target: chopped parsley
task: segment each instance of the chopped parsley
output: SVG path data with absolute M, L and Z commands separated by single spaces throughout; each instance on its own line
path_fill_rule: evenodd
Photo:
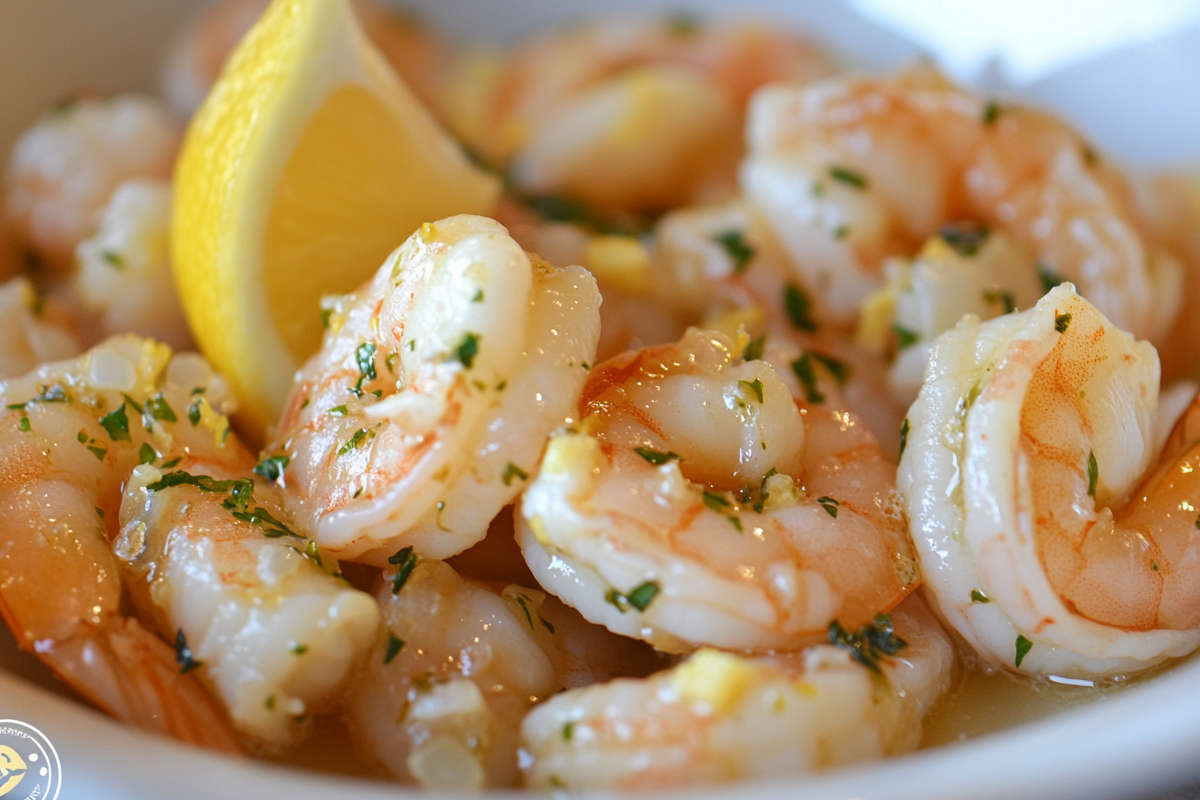
M 994 124 L 999 117 L 1002 110 L 998 103 L 994 101 L 989 101 L 985 106 L 982 117 L 982 124 L 985 126 L 990 126 Z
M 22 416 L 19 421 L 18 424 L 19 429 L 24 432 L 32 432 L 31 422 L 27 416 Z
M 388 558 L 388 563 L 397 567 L 397 572 L 393 579 L 392 590 L 394 595 L 398 594 L 410 577 L 417 564 L 417 556 L 409 545 Z
M 87 449 L 95 456 L 98 461 L 103 461 L 107 454 L 107 449 L 105 448 L 93 445 L 88 445 Z
M 290 462 L 290 457 L 286 455 L 278 455 L 265 458 L 256 464 L 254 468 L 255 473 L 270 482 L 282 485 L 284 480 L 285 470 Z
M 154 419 L 164 422 L 175 423 L 178 419 L 175 413 L 163 395 L 159 394 L 154 397 L 147 400 L 146 405 L 146 409 Z
M 1033 646 L 1033 642 L 1022 635 L 1018 635 L 1015 644 L 1015 666 L 1019 668 L 1024 660 L 1025 656 L 1029 653 Z
M 333 311 L 332 307 L 320 310 L 320 317 L 323 329 L 328 330 L 330 327 L 330 321 Z
M 862 174 L 847 168 L 840 166 L 831 166 L 828 173 L 831 178 L 860 190 L 865 190 L 868 186 L 868 181 Z
M 43 403 L 56 402 L 67 402 L 68 398 L 65 388 L 60 384 L 54 384 L 50 386 L 41 386 L 38 393 L 32 400 Z
M 375 355 L 377 348 L 374 343 L 363 343 L 356 350 L 355 356 L 360 375 L 356 384 L 350 392 L 359 398 L 362 393 L 362 386 L 366 380 L 375 380 L 377 376 L 375 361 Z
M 139 464 L 150 464 L 158 457 L 157 453 L 149 443 L 143 443 L 139 450 Z
M 826 396 L 820 391 L 811 354 L 807 352 L 790 364 L 804 391 L 807 402 L 814 403 L 825 403 Z
M 100 418 L 99 423 L 106 431 L 111 441 L 132 441 L 129 431 L 129 420 L 125 409 L 126 403 L 122 402 L 118 408 Z
M 738 380 L 738 390 L 744 394 L 752 394 L 760 405 L 764 400 L 762 380 L 757 378 L 753 381 Z
M 960 255 L 964 257 L 972 257 L 977 254 L 990 235 L 989 229 L 985 226 L 967 222 L 945 225 L 939 232 L 940 238 Z
M 681 459 L 679 455 L 673 451 L 662 452 L 648 447 L 635 447 L 634 450 L 637 454 L 652 465 L 659 466 L 666 463 L 671 460 L 676 460 Z
M 898 346 L 901 351 L 913 345 L 918 341 L 920 337 L 918 333 L 897 323 L 893 323 L 892 329 L 898 340 Z
M 473 362 L 479 351 L 479 343 L 480 335 L 472 333 L 467 333 L 462 342 L 454 351 L 452 358 L 463 364 L 464 368 L 471 369 Z
M 748 362 L 762 359 L 765 349 L 765 343 L 766 335 L 764 334 L 750 341 L 744 350 L 742 356 L 743 361 Z
M 290 652 L 294 655 L 299 656 L 304 655 L 307 651 L 309 647 L 305 644 L 292 642 L 289 647 Z
M 1089 450 L 1087 466 L 1088 484 L 1088 495 L 1094 497 L 1098 480 L 1098 465 L 1093 451 Z
M 359 429 L 338 449 L 337 456 L 343 456 L 354 450 L 359 449 L 365 442 L 369 441 L 375 437 L 377 431 L 373 428 L 371 429 Z
M 1072 319 L 1072 315 L 1069 313 L 1066 313 L 1055 316 L 1055 330 L 1061 334 L 1066 332 Z
M 642 613 L 648 607 L 660 590 L 658 583 L 653 581 L 649 581 L 640 585 L 627 594 L 623 594 L 613 589 L 606 594 L 606 600 L 624 614 L 629 606 Z
M 986 303 L 999 303 L 1003 305 L 1005 315 L 1017 311 L 1015 296 L 1010 291 L 987 291 L 982 295 Z
M 829 372 L 839 385 L 845 385 L 850 375 L 850 369 L 848 365 L 837 359 L 814 350 L 810 350 L 806 352 L 814 361 L 824 367 Z
M 878 663 L 883 657 L 894 655 L 907 644 L 904 640 L 895 635 L 893 622 L 889 614 L 878 614 L 871 623 L 862 626 L 853 633 L 848 632 L 837 620 L 831 621 L 827 629 L 830 643 L 848 651 L 854 659 L 876 673 L 880 672 Z
M 1038 273 L 1044 292 L 1048 292 L 1059 285 L 1064 282 L 1063 278 L 1049 267 L 1040 263 L 1038 266 Z
M 817 497 L 817 501 L 828 514 L 835 518 L 838 516 L 838 508 L 840 504 L 836 499 L 826 496 Z
M 990 599 L 978 589 L 972 589 L 970 595 L 971 601 L 981 603 L 990 603 Z
M 119 253 L 109 250 L 104 250 L 101 254 L 102 260 L 117 270 L 123 270 L 126 265 L 124 257 Z
M 733 261 L 735 274 L 743 274 L 755 253 L 755 249 L 746 243 L 743 232 L 738 230 L 729 230 L 712 237 L 715 242 L 721 245 Z
M 193 427 L 197 426 L 202 418 L 201 405 L 203 401 L 203 397 L 197 394 L 191 401 L 188 406 L 187 415 L 190 422 Z
M 483 289 L 478 289 L 476 293 L 472 298 L 472 303 L 480 303 L 484 302 L 484 297 L 485 297 Z
M 510 486 L 514 477 L 524 482 L 530 475 L 512 462 L 508 462 L 502 476 L 502 480 L 505 486 Z
M 698 32 L 702 26 L 702 22 L 695 15 L 684 13 L 678 13 L 672 15 L 665 20 L 665 25 L 670 32 L 679 36 L 691 36 Z
M 907 443 L 907 438 L 911 428 L 908 418 L 905 418 L 902 424 L 900 432 L 900 439 L 899 456 L 902 457 L 905 451 Z
M 564 723 L 561 729 L 561 734 L 564 741 L 571 741 L 573 736 L 573 729 L 576 723 L 573 721 L 569 721 Z
M 785 287 L 783 300 L 786 313 L 792 325 L 799 330 L 806 332 L 814 332 L 819 328 L 816 322 L 812 317 L 812 302 L 808 294 L 795 283 L 790 283 Z
M 773 466 L 763 477 L 760 483 L 759 490 L 759 497 L 757 501 L 753 503 L 753 510 L 758 513 L 762 513 L 766 502 L 770 495 L 766 488 L 767 480 L 777 474 L 777 471 Z
M 177 466 L 180 462 L 182 460 L 180 456 L 175 458 L 170 460 L 171 461 L 164 462 L 161 466 L 162 469 L 171 469 Z
M 713 510 L 722 513 L 731 506 L 731 502 L 719 494 L 705 490 L 702 493 L 704 505 Z
M 289 528 L 286 524 L 275 518 L 264 508 L 256 506 L 253 511 L 239 510 L 232 510 L 232 514 L 236 519 L 254 525 L 263 529 L 263 536 L 267 538 L 278 538 L 286 535 L 299 536 Z
M 347 406 L 344 404 L 331 408 L 328 412 L 330 416 L 345 416 L 348 412 Z
M 203 662 L 196 660 L 187 644 L 186 637 L 181 628 L 178 629 L 175 641 L 175 660 L 180 666 L 180 673 L 185 674 L 201 666 Z
M 850 232 L 850 227 L 844 224 L 837 227 L 833 230 L 833 235 L 836 240 L 841 240 L 846 238 Z
M 396 636 L 390 629 L 388 632 L 388 640 L 383 660 L 384 665 L 389 664 L 399 653 L 406 643 L 405 641 Z

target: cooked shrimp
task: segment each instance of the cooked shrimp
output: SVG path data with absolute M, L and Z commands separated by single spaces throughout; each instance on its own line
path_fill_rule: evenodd
M 937 335 L 951 328 L 967 313 L 984 320 L 1033 306 L 1045 290 L 1035 274 L 1034 262 L 1001 233 L 975 229 L 948 228 L 925 244 L 916 259 L 890 259 L 885 264 L 886 285 L 864 302 L 859 329 L 861 343 L 882 354 L 892 338 L 895 343 L 895 357 L 889 369 L 888 382 L 892 396 L 907 409 L 916 398 L 924 377 L 932 341 Z
M 955 663 L 952 644 L 917 598 L 908 599 L 894 611 L 894 633 L 886 620 L 878 620 L 866 631 L 836 637 L 842 646 L 821 645 L 796 653 L 750 658 L 702 648 L 678 667 L 642 680 L 622 680 L 560 694 L 532 711 L 522 726 L 522 743 L 529 756 L 525 772 L 527 786 L 582 791 L 604 789 L 647 789 L 786 775 L 816 771 L 910 751 L 919 744 L 922 717 L 949 685 Z
M 584 423 L 550 440 L 541 474 L 524 493 L 518 517 L 518 539 L 539 582 L 590 620 L 668 651 L 684 651 L 703 644 L 734 649 L 796 648 L 823 634 L 832 618 L 855 626 L 894 606 L 916 585 L 917 573 L 898 508 L 893 508 L 892 469 L 873 438 L 837 400 L 835 384 L 824 386 L 825 404 L 794 400 L 788 384 L 768 361 L 741 359 L 745 346 L 722 334 L 692 329 L 679 343 L 623 355 L 592 370 L 582 401 Z M 824 369 L 810 360 L 803 365 L 813 378 Z
M 219 75 L 228 56 L 269 5 L 269 0 L 222 0 L 203 9 L 173 45 L 163 71 L 161 85 L 163 95 L 174 110 L 185 117 L 190 116 L 201 104 Z M 433 109 L 449 68 L 449 56 L 446 46 L 432 29 L 422 24 L 416 17 L 368 0 L 354 0 L 354 8 L 367 36 L 416 94 Z
M 58 108 L 22 135 L 12 151 L 7 170 L 5 209 L 19 243 L 53 267 L 64 268 L 71 266 L 78 243 L 93 231 L 101 210 L 119 184 L 137 178 L 169 180 L 181 132 L 171 114 L 154 100 L 134 95 L 122 95 L 104 99 L 84 99 Z
M 197 356 L 172 356 L 165 346 L 133 337 L 111 339 L 77 359 L 45 365 L 22 377 L 0 383 L 0 461 L 4 466 L 0 489 L 0 610 L 21 647 L 31 651 L 66 682 L 105 711 L 127 721 L 189 741 L 226 750 L 238 749 L 228 723 L 193 675 L 182 675 L 171 648 L 122 613 L 118 562 L 108 542 L 116 532 L 122 481 L 139 461 L 156 461 L 192 449 L 214 451 L 214 434 L 224 429 L 220 411 L 229 409 L 226 388 Z M 195 396 L 205 415 L 198 425 L 175 421 Z
M 461 216 L 426 225 L 391 256 L 370 283 L 330 308 L 330 329 L 321 350 L 302 369 L 285 407 L 274 451 L 289 455 L 287 501 L 296 519 L 333 555 L 381 564 L 406 545 L 431 558 L 449 557 L 482 539 L 492 518 L 517 495 L 536 470 L 546 437 L 570 415 L 594 354 L 598 333 L 598 297 L 592 277 L 580 268 L 557 269 L 527 256 L 498 223 L 478 217 Z
M 101 213 L 97 230 L 81 243 L 76 252 L 77 267 L 76 286 L 86 308 L 100 314 L 102 334 L 134 333 L 155 338 L 177 349 L 192 347 L 192 340 L 176 296 L 169 257 L 169 237 L 171 194 L 171 184 L 158 181 L 136 180 L 120 184 Z
M 1067 125 L 1042 112 L 988 102 L 955 87 L 931 69 L 917 69 L 890 79 L 835 79 L 807 86 L 773 86 L 755 95 L 748 119 L 749 155 L 741 170 L 742 191 L 764 211 L 790 256 L 792 266 L 836 318 L 850 320 L 863 299 L 881 284 L 881 266 L 887 256 L 907 256 L 947 223 L 972 222 L 1003 233 L 1030 255 L 1049 283 L 1070 280 L 1118 326 L 1147 338 L 1161 340 L 1178 311 L 1179 266 L 1138 219 L 1125 178 L 1099 157 Z
M 0 286 L 0 379 L 12 378 L 25 374 L 41 363 L 68 358 L 82 351 L 77 337 L 67 317 L 52 305 L 47 307 L 29 280 L 23 277 L 15 277 Z
M 941 614 L 987 661 L 1026 673 L 1090 677 L 1132 672 L 1187 653 L 1200 644 L 1200 532 L 1196 529 L 1200 487 L 1193 476 L 1197 455 L 1193 432 L 1200 417 L 1200 403 L 1189 406 L 1160 454 L 1156 454 L 1159 366 L 1153 347 L 1119 330 L 1067 284 L 1050 292 L 1033 309 L 982 323 L 970 316 L 934 342 L 926 383 L 908 418 L 907 448 L 898 475 L 926 581 Z
M 658 288 L 656 299 L 678 309 L 689 322 L 735 335 L 740 325 L 754 339 L 765 338 L 774 343 L 791 342 L 796 348 L 815 353 L 826 363 L 836 365 L 841 397 L 872 431 L 886 454 L 897 453 L 899 427 L 908 403 L 901 407 L 889 397 L 881 354 L 856 346 L 837 325 L 831 325 L 811 295 L 797 282 L 786 264 L 786 257 L 760 212 L 749 202 L 738 200 L 722 204 L 682 209 L 666 214 L 656 227 L 653 282 Z M 812 403 L 823 394 L 818 391 L 806 393 Z
M 732 193 L 734 168 L 739 157 L 742 112 L 747 98 L 756 86 L 775 80 L 806 81 L 830 72 L 829 61 L 812 43 L 756 24 L 705 26 L 687 19 L 640 22 L 612 21 L 579 26 L 545 35 L 524 45 L 509 60 L 466 58 L 448 92 L 449 121 L 466 143 L 495 164 L 508 164 L 516 184 L 525 191 L 566 195 L 595 206 L 613 210 L 653 211 L 679 205 L 698 195 Z
M 352 666 L 366 653 L 375 639 L 380 613 L 370 597 L 339 580 L 338 564 L 286 524 L 278 487 L 254 478 L 250 456 L 238 447 L 237 457 L 216 462 L 188 454 L 172 466 L 139 465 L 129 479 L 120 512 L 121 533 L 113 544 L 137 609 L 168 638 L 187 648 L 200 677 L 223 703 L 236 727 L 256 745 L 277 746 L 291 742 L 308 730 L 304 724 L 313 713 L 326 710 L 337 700 Z
M 654 663 L 641 648 L 645 647 L 591 626 L 542 592 L 513 585 L 496 589 L 461 578 L 443 562 L 418 560 L 410 554 L 384 575 L 376 590 L 386 627 L 361 674 L 354 679 L 347 707 L 360 744 L 395 775 L 432 789 L 476 791 L 486 786 L 512 786 L 517 780 L 517 740 L 521 720 L 532 706 L 564 688 L 633 672 L 644 675 L 646 663 Z

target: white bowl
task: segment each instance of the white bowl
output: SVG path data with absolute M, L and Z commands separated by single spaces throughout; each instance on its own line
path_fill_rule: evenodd
M 1125 693 L 1041 721 L 963 743 L 835 773 L 656 795 L 677 798 L 734 797 L 754 800 L 879 797 L 894 800 L 965 800 L 969 798 L 1114 798 L 1152 791 L 1200 775 L 1200 661 L 1194 660 Z M 211 754 L 123 726 L 74 701 L 4 635 L 0 645 L 0 717 L 24 720 L 46 732 L 62 759 L 65 798 L 208 798 L 222 796 L 269 798 L 391 798 L 424 796 L 412 790 L 385 783 L 351 780 Z M 0 153 L 54 101 L 83 87 L 104 91 L 154 88 L 159 64 L 174 32 L 199 3 L 191 0 L 0 0 Z M 1029 88 L 1030 96 L 1064 109 L 1100 145 L 1126 163 L 1157 164 L 1180 160 L 1200 161 L 1200 52 L 1194 35 L 1177 37 L 1164 48 L 1144 46 L 1072 68 Z M 486 0 L 417 0 L 407 3 L 456 39 L 513 37 L 534 29 L 602 13 L 662 13 L 686 7 L 712 17 L 735 14 L 732 4 L 713 0 L 610 0 L 601 7 L 578 0 Z M 916 47 L 859 17 L 839 2 L 740 0 L 735 12 L 778 20 L 813 31 L 853 63 L 867 68 L 896 66 L 919 55 Z

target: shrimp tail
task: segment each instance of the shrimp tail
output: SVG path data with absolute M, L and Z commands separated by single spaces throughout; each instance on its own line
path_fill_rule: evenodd
M 228 753 L 241 753 L 241 748 L 232 727 L 195 675 L 181 674 L 172 649 L 133 618 L 113 618 L 97 627 L 87 626 L 69 639 L 38 655 L 60 678 L 94 704 L 114 717 L 189 743 Z

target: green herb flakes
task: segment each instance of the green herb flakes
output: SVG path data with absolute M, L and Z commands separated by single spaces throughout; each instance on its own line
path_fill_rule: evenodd
M 839 166 L 830 166 L 828 173 L 831 178 L 854 188 L 865 191 L 868 187 L 868 181 L 862 174 L 845 167 Z
M 254 472 L 268 481 L 276 484 L 283 485 L 285 474 L 285 470 L 290 462 L 290 457 L 286 455 L 278 455 L 264 458 L 254 467 Z
M 765 334 L 755 339 L 751 340 L 744 349 L 742 356 L 743 361 L 746 362 L 761 360 L 764 354 L 766 336 Z
M 827 496 L 822 496 L 817 498 L 817 503 L 831 516 L 835 518 L 838 516 L 838 508 L 840 504 L 837 500 Z
M 760 405 L 764 400 L 762 380 L 757 378 L 753 381 L 738 380 L 738 387 L 739 391 L 744 395 L 752 395 Z
M 900 432 L 900 439 L 899 456 L 902 457 L 906 449 L 908 435 L 911 429 L 909 420 L 905 418 L 902 424 Z
M 836 619 L 829 624 L 828 635 L 830 643 L 848 651 L 854 659 L 876 673 L 880 672 L 878 663 L 883 657 L 894 655 L 907 644 L 904 640 L 895 635 L 893 623 L 889 614 L 878 614 L 870 624 L 866 624 L 850 634 Z
M 660 466 L 671 460 L 677 460 L 681 457 L 676 453 L 672 451 L 663 452 L 647 447 L 635 447 L 634 450 L 638 455 L 651 464 L 656 466 Z
M 111 441 L 132 441 L 129 430 L 129 422 L 124 401 L 118 408 L 100 418 L 99 423 L 106 431 Z
M 149 443 L 143 443 L 139 450 L 139 464 L 150 464 L 159 456 Z
M 980 591 L 977 589 L 972 589 L 970 595 L 971 602 L 986 603 L 990 603 L 990 599 Z
M 1098 465 L 1093 451 L 1089 450 L 1087 465 L 1088 487 L 1088 495 L 1094 498 L 1098 480 Z
M 1066 313 L 1055 316 L 1055 330 L 1061 334 L 1066 332 L 1072 319 L 1072 315 L 1069 313 Z
M 389 664 L 399 653 L 406 643 L 404 640 L 396 636 L 390 629 L 388 632 L 388 640 L 383 660 L 384 665 Z
M 393 579 L 392 588 L 393 595 L 398 594 L 408 580 L 416 566 L 418 559 L 411 546 L 407 546 L 388 558 L 388 563 L 397 567 L 397 572 Z
M 818 326 L 812 315 L 812 302 L 808 294 L 795 283 L 789 283 L 785 288 L 783 297 L 785 310 L 789 320 L 796 329 L 806 332 L 817 332 Z
M 180 666 L 180 673 L 185 674 L 201 666 L 203 662 L 196 660 L 187 644 L 186 636 L 180 627 L 175 640 L 175 660 Z
M 917 343 L 920 337 L 918 333 L 897 323 L 893 323 L 892 329 L 898 340 L 898 349 L 903 350 Z
M 735 274 L 743 274 L 756 251 L 745 241 L 743 232 L 738 230 L 730 230 L 713 236 L 713 241 L 721 245 L 732 260 L 734 265 Z
M 502 476 L 502 480 L 505 486 L 510 486 L 514 478 L 524 481 L 528 479 L 529 474 L 511 462 L 508 463 Z
M 1016 667 L 1020 667 L 1024 659 L 1033 647 L 1033 642 L 1022 635 L 1018 635 L 1015 644 L 1015 658 L 1014 662 Z
M 473 333 L 467 333 L 462 342 L 454 351 L 452 358 L 463 364 L 464 368 L 471 369 L 473 362 L 479 351 L 479 345 L 480 335 Z

